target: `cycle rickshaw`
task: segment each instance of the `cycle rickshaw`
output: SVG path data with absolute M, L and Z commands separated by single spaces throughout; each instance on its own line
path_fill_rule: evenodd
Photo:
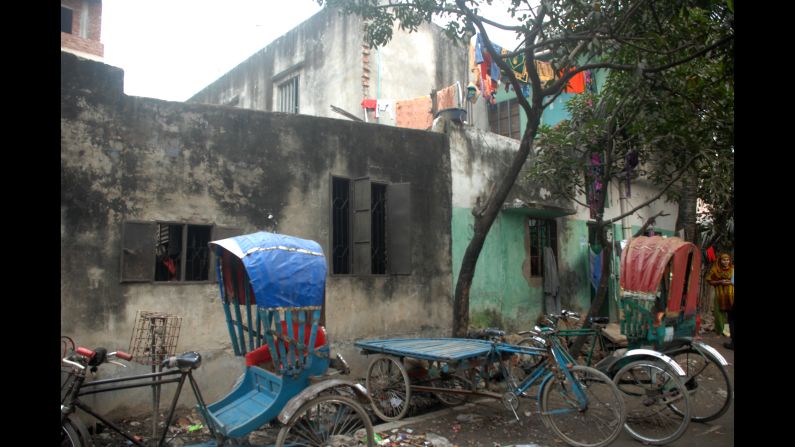
M 326 263 L 321 247 L 316 242 L 278 234 L 259 232 L 211 242 L 216 264 L 222 306 L 234 354 L 246 358 L 245 372 L 227 395 L 206 406 L 191 372 L 201 364 L 201 354 L 193 352 L 166 359 L 162 366 L 176 369 L 121 378 L 85 382 L 86 367 L 121 359 L 128 360 L 132 357 L 122 352 L 106 353 L 104 349 L 75 348 L 62 362 L 74 370 L 70 387 L 62 401 L 62 445 L 92 445 L 86 430 L 72 414 L 76 408 L 82 409 L 124 436 L 131 444 L 144 446 L 143 440 L 124 431 L 93 410 L 78 398 L 83 395 L 178 382 L 166 421 L 166 428 L 171 423 L 182 386 L 188 380 L 198 403 L 197 407 L 215 439 L 200 446 L 248 444 L 248 434 L 269 424 L 279 432 L 274 442 L 277 447 L 296 445 L 319 446 L 374 446 L 372 423 L 362 404 L 369 405 L 369 395 L 361 384 L 327 374 L 332 363 L 346 371 L 347 366 L 341 357 L 330 359 L 330 347 L 320 320 L 325 295 Z M 158 440 L 152 439 L 152 445 L 165 445 L 166 430 Z
M 634 237 L 621 253 L 620 287 L 620 325 L 621 333 L 627 337 L 629 347 L 650 347 L 671 357 L 679 363 L 686 373 L 685 385 L 689 392 L 691 411 L 691 420 L 699 422 L 711 421 L 723 415 L 728 409 L 733 397 L 733 391 L 727 371 L 728 363 L 720 353 L 697 337 L 699 323 L 697 307 L 701 266 L 701 253 L 696 245 L 676 237 Z

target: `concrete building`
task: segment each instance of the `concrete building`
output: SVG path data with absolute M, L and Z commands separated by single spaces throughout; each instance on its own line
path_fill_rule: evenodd
M 473 80 L 470 70 L 474 65 L 468 46 L 451 42 L 437 25 L 425 24 L 410 34 L 395 27 L 392 41 L 382 48 L 372 49 L 364 44 L 363 21 L 356 15 L 343 16 L 325 7 L 314 16 L 275 41 L 190 98 L 188 102 L 227 105 L 243 108 L 331 117 L 341 117 L 332 107 L 342 109 L 355 117 L 382 124 L 428 129 L 437 111 L 447 107 L 461 107 L 467 111 L 466 127 L 470 131 L 480 130 L 510 137 L 503 140 L 487 138 L 493 146 L 475 146 L 459 153 L 451 146 L 453 190 L 452 235 L 454 285 L 464 251 L 471 237 L 472 209 L 477 200 L 482 200 L 516 150 L 526 119 L 518 106 L 513 92 L 498 88 L 493 107 L 484 98 L 474 103 L 464 100 L 458 90 Z M 590 284 L 593 234 L 588 226 L 589 212 L 573 203 L 560 203 L 540 192 L 534 195 L 512 197 L 491 230 L 479 262 L 470 296 L 472 323 L 478 325 L 496 325 L 512 329 L 523 328 L 543 312 L 543 254 L 545 245 L 552 249 L 562 282 L 560 297 L 566 306 L 586 311 L 593 294 Z M 543 112 L 542 123 L 552 125 L 567 118 L 566 103 L 575 93 L 563 93 Z M 665 208 L 671 216 L 657 219 L 657 228 L 672 234 L 676 213 L 676 205 L 659 202 L 639 212 L 637 216 L 650 216 Z M 657 191 L 641 179 L 633 185 L 633 203 L 640 203 Z M 608 218 L 619 214 L 617 185 L 612 185 L 605 214 Z M 377 113 L 363 107 L 368 100 L 386 105 L 393 113 Z M 594 72 L 594 88 L 602 88 L 604 72 Z M 604 314 L 617 317 L 614 298 L 604 309 Z M 638 228 L 643 220 L 637 218 L 631 224 Z M 624 237 L 617 223 L 615 234 Z M 472 141 L 483 141 L 482 132 Z M 537 185 L 526 190 L 544 190 Z
M 61 50 L 66 51 L 93 60 L 102 61 L 104 57 L 104 46 L 101 41 L 102 0 L 61 0 Z
M 454 98 L 457 85 L 467 82 L 467 50 L 446 41 L 438 29 L 428 25 L 416 34 L 397 35 L 391 44 L 377 51 L 362 45 L 361 21 L 353 16 L 341 16 L 324 9 L 183 103 L 125 96 L 122 70 L 62 53 L 61 96 L 61 331 L 87 345 L 127 349 L 140 311 L 152 311 L 182 317 L 177 351 L 200 350 L 206 359 L 198 375 L 209 401 L 228 391 L 243 363 L 232 355 L 206 242 L 232 235 L 267 229 L 314 240 L 322 245 L 329 265 L 325 317 L 333 349 L 345 356 L 360 377 L 367 362 L 352 345 L 357 338 L 449 336 L 452 323 L 452 293 L 465 248 L 471 237 L 472 211 L 501 176 L 518 147 L 518 140 L 492 132 L 486 101 L 471 105 L 467 126 L 439 120 L 430 132 L 401 128 L 396 111 L 401 99 L 416 125 Z M 508 329 L 526 329 L 543 310 L 543 247 L 553 248 L 561 286 L 561 303 L 566 307 L 586 311 L 591 302 L 589 210 L 550 198 L 543 186 L 519 183 L 514 187 L 491 230 L 479 260 L 470 295 L 471 323 L 476 326 L 498 325 Z M 640 212 L 642 218 L 665 208 L 670 215 L 657 220 L 656 230 L 672 234 L 677 206 L 658 202 Z M 388 98 L 396 114 L 378 113 L 361 105 L 365 98 Z M 641 181 L 633 184 L 633 203 L 640 203 L 656 191 Z M 103 403 L 146 408 L 147 397 L 132 393 L 122 402 Z M 566 118 L 563 95 L 545 115 L 545 120 Z M 610 186 L 606 217 L 620 213 L 614 184 Z M 370 122 L 353 122 L 330 109 L 333 105 Z M 364 211 L 375 225 L 358 226 L 356 210 Z M 500 92 L 496 99 L 510 107 L 511 93 Z

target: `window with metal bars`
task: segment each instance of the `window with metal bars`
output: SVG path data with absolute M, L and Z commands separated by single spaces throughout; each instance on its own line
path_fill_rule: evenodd
M 214 258 L 208 245 L 210 241 L 242 234 L 241 229 L 216 226 L 169 222 L 131 222 L 124 222 L 122 240 L 122 282 L 154 281 L 158 282 L 201 281 L 215 281 Z
M 297 75 L 279 84 L 278 89 L 278 111 L 281 112 L 298 114 L 299 110 L 299 77 Z
M 350 180 L 344 178 L 332 177 L 332 196 L 331 200 L 332 212 L 332 273 L 337 274 L 347 274 L 351 273 L 351 255 L 350 246 L 351 242 L 350 219 L 351 212 L 350 193 Z
M 331 199 L 332 215 L 332 274 L 352 274 L 361 275 L 384 274 L 411 274 L 410 183 L 391 184 L 371 182 L 368 177 L 352 180 L 340 177 L 332 177 L 332 195 Z
M 499 103 L 498 102 L 494 108 L 490 107 L 488 109 L 490 130 L 495 133 L 512 138 L 517 139 L 521 138 L 520 118 L 518 102 L 516 99 L 510 99 Z
M 528 218 L 529 241 L 530 263 L 530 277 L 543 277 L 544 266 L 543 265 L 544 247 L 551 247 L 554 255 L 557 259 L 557 243 L 556 224 L 555 220 Z

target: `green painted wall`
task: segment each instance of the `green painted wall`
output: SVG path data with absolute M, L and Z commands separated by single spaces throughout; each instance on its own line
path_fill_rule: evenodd
M 488 235 L 478 261 L 470 293 L 470 326 L 479 328 L 493 326 L 509 330 L 528 329 L 543 312 L 543 279 L 539 277 L 530 278 L 526 247 L 526 215 L 504 211 L 499 214 Z M 583 312 L 587 312 L 591 304 L 588 232 L 587 221 L 574 219 L 560 218 L 558 222 L 558 265 L 562 308 Z M 452 214 L 452 235 L 453 289 L 457 281 L 463 256 L 472 234 L 473 220 L 470 209 L 455 207 Z M 611 293 L 610 316 L 615 319 L 616 307 L 614 293 Z M 618 290 L 617 278 L 613 278 L 613 290 Z M 618 257 L 614 261 L 615 272 L 618 265 Z M 614 231 L 620 232 L 619 226 L 614 226 Z
M 526 262 L 525 243 L 525 215 L 502 212 L 495 221 L 487 237 L 478 261 L 470 293 L 470 325 L 476 327 L 497 326 L 508 329 L 529 328 L 542 309 L 542 292 L 540 278 L 531 280 L 537 282 L 537 287 L 531 288 L 523 271 Z M 454 208 L 452 215 L 452 230 L 453 288 L 457 281 L 463 256 L 472 234 L 473 220 L 470 208 Z

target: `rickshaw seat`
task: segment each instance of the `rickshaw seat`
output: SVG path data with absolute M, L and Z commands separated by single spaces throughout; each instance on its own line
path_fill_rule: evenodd
M 227 436 L 234 437 L 242 436 L 247 434 L 275 418 L 288 399 L 281 391 L 283 383 L 280 375 L 255 366 L 247 368 L 243 379 L 229 394 L 219 401 L 207 406 L 209 414 L 217 428 Z

